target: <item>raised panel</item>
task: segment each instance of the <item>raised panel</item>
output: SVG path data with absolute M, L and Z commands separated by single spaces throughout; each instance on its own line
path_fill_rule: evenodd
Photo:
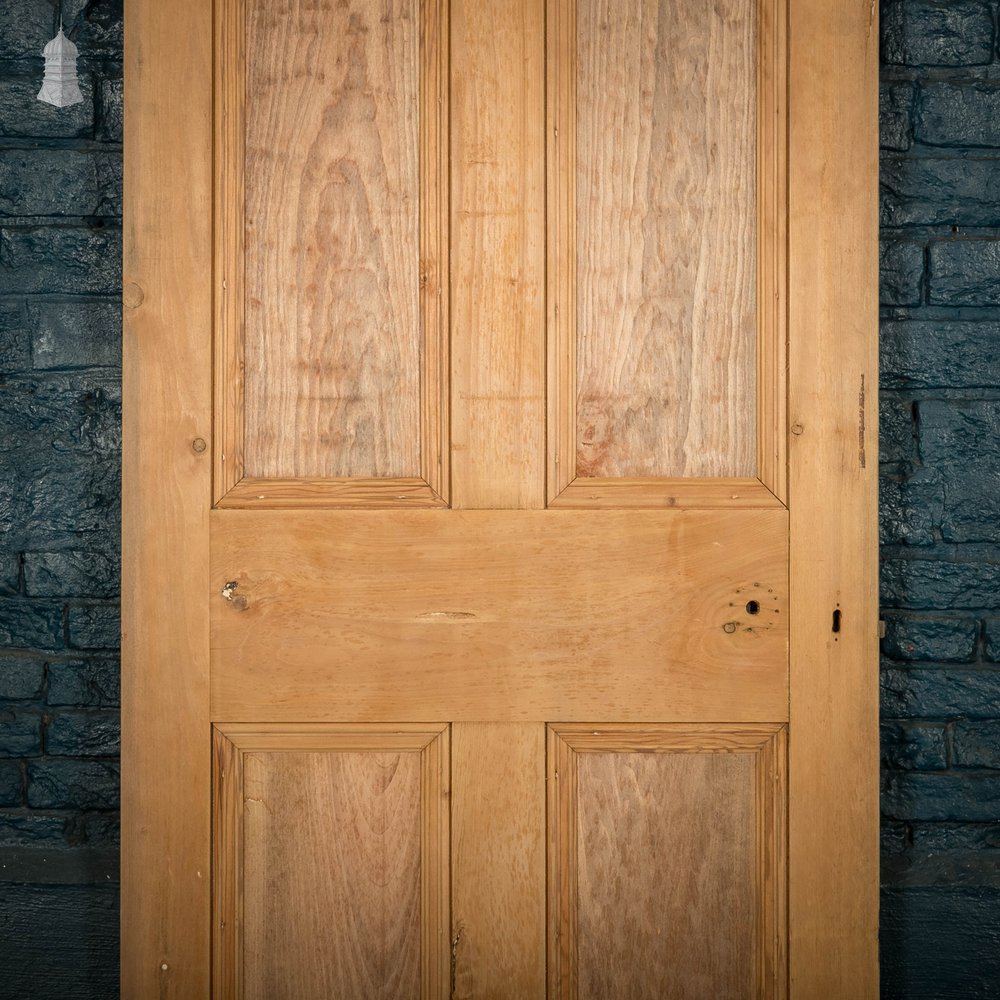
M 360 996 L 390 1000 L 441 998 L 446 995 L 448 732 L 410 727 L 228 727 L 215 731 L 216 842 L 216 995 L 225 999 L 270 1000 Z
M 281 1 L 219 0 L 216 132 L 219 168 L 216 193 L 218 285 L 216 391 L 218 440 L 216 500 L 227 506 L 325 503 L 344 506 L 389 506 L 410 501 L 439 505 L 446 490 L 447 308 L 443 288 L 447 271 L 446 128 L 447 27 L 442 0 Z
M 381 512 L 295 511 L 278 520 L 256 511 L 213 511 L 212 626 L 212 704 L 217 719 L 290 719 L 377 718 L 521 721 L 598 717 L 606 712 L 626 721 L 662 717 L 680 720 L 784 720 L 787 712 L 787 512 L 783 509 L 678 511 L 411 511 L 389 515 Z
M 755 502 L 778 502 L 784 495 L 784 152 L 784 17 L 781 0 L 645 0 L 613 5 L 603 0 L 549 0 L 548 64 L 549 172 L 549 504 L 564 506 L 657 506 L 667 502 L 713 506 L 726 496 L 738 507 L 747 496 L 747 482 L 760 480 Z
M 637 0 L 633 3 L 577 0 L 576 202 L 577 250 L 577 474 L 581 476 L 745 476 L 755 471 L 754 356 L 755 308 L 755 1 Z
M 555 1000 L 599 1000 L 613 995 L 648 1000 L 670 997 L 776 998 L 785 996 L 784 919 L 784 731 L 778 727 L 578 726 L 550 726 L 550 996 Z

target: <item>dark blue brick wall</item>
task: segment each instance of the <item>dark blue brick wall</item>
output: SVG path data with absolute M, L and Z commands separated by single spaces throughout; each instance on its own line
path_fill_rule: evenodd
M 117 995 L 119 675 L 117 597 L 119 589 L 121 130 L 122 0 L 63 0 L 61 10 L 67 34 L 79 45 L 82 105 L 59 110 L 35 101 L 42 70 L 41 48 L 57 29 L 59 9 L 55 0 L 5 0 L 0 7 L 0 998 L 109 1000 Z
M 882 603 L 888 631 L 882 645 L 883 886 L 881 939 L 884 998 L 995 998 L 1000 996 L 1000 80 L 996 3 L 983 0 L 882 0 L 881 177 Z

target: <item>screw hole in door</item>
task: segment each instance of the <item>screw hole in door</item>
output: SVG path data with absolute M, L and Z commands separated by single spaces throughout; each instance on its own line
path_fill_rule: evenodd
M 746 610 L 749 615 L 758 615 L 760 611 L 760 605 L 758 601 L 754 600 L 749 600 L 746 605 Z

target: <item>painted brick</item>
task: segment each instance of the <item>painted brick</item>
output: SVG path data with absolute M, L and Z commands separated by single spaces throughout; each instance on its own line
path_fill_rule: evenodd
M 41 658 L 0 653 L 0 700 L 32 701 L 41 697 L 45 676 L 45 663 Z
M 23 779 L 21 766 L 18 762 L 10 760 L 0 760 L 0 806 L 9 807 L 21 806 L 23 798 Z
M 111 219 L 121 219 L 123 212 L 123 161 L 120 153 L 117 152 L 99 156 L 98 161 L 102 197 L 97 214 L 104 218 Z
M 120 155 L 114 152 L 50 149 L 0 150 L 0 215 L 25 217 L 34 216 L 94 216 L 106 214 L 120 214 L 120 202 L 113 201 L 113 210 L 109 212 L 108 197 L 116 191 L 116 178 L 120 178 Z
M 100 849 L 117 849 L 120 845 L 120 822 L 118 813 L 83 812 L 70 814 L 67 818 L 64 829 L 64 834 L 67 844 L 72 847 L 85 846 Z
M 38 60 L 40 66 L 43 46 L 54 34 L 58 27 L 58 20 L 53 4 L 38 0 L 4 0 L 3 15 L 3 30 L 0 34 L 0 59 L 13 60 L 27 57 Z
M 882 794 L 882 813 L 897 820 L 952 821 L 958 820 L 991 821 L 1000 819 L 1000 773 L 990 772 L 936 773 L 912 771 L 908 772 L 890 772 L 884 776 Z
M 60 375 L 56 376 L 8 379 L 0 396 L 0 454 L 6 450 L 5 475 L 0 478 L 0 532 L 5 532 L 9 549 L 107 548 L 117 535 L 120 495 L 120 386 L 115 378 Z
M 120 388 L 115 378 L 92 373 L 84 376 L 53 375 L 43 378 L 35 376 L 19 376 L 8 379 L 0 396 L 0 452 L 21 449 L 54 448 L 57 452 L 116 453 L 120 446 Z
M 880 825 L 880 854 L 884 862 L 889 856 L 894 857 L 910 850 L 911 845 L 910 828 L 909 824 L 883 819 Z
M 0 230 L 0 293 L 58 293 L 92 295 L 114 295 L 121 286 L 121 234 L 117 229 L 40 226 Z
M 917 469 L 912 476 L 891 479 L 885 474 L 879 480 L 879 535 L 881 544 L 927 546 L 935 542 L 934 532 L 943 517 L 943 486 L 937 473 L 932 470 Z
M 119 996 L 118 975 L 118 888 L 115 884 L 77 885 L 5 885 L 0 893 L 0 966 L 3 970 L 2 988 L 4 997 L 37 1000 L 110 1000 Z
M 999 850 L 1000 846 L 1000 822 L 984 822 L 982 823 L 915 823 L 909 825 L 908 834 L 915 851 L 926 852 Z
M 916 449 L 913 407 L 909 401 L 903 401 L 885 398 L 879 400 L 879 454 L 881 462 L 908 462 L 916 459 Z
M 87 368 L 98 366 L 119 367 L 121 363 L 121 307 L 118 301 L 59 302 L 28 303 L 27 311 L 32 365 L 37 370 Z
M 56 650 L 64 647 L 63 609 L 61 603 L 43 600 L 30 600 L 23 598 L 0 598 L 0 648 L 7 647 L 47 650 Z
M 104 55 L 121 57 L 123 42 L 123 0 L 62 0 L 61 7 L 67 30 L 82 52 L 89 56 Z
M 6 533 L 10 548 L 52 548 L 82 544 L 95 548 L 105 548 L 116 545 L 119 533 L 120 469 L 118 456 L 99 456 L 84 452 L 77 455 L 63 452 L 57 465 L 42 452 L 29 460 L 18 454 L 18 461 L 4 459 L 13 469 L 12 475 L 0 478 L 0 532 Z
M 28 710 L 0 708 L 0 756 L 16 757 L 39 756 L 42 751 L 42 725 L 40 713 Z
M 883 642 L 883 649 L 886 655 L 899 660 L 925 661 L 968 662 L 973 659 L 979 634 L 979 621 L 967 618 L 920 618 L 886 614 L 886 636 Z
M 924 263 L 924 249 L 922 244 L 913 242 L 884 240 L 880 243 L 879 256 L 879 298 L 882 305 L 918 305 L 921 300 L 921 291 Z
M 885 149 L 904 151 L 910 148 L 912 141 L 912 130 L 911 117 L 915 96 L 915 89 L 911 83 L 882 84 L 879 95 L 880 146 Z
M 987 617 L 985 621 L 986 642 L 985 647 L 985 655 L 988 660 L 994 662 L 1000 662 L 1000 617 Z
M 32 811 L 22 808 L 9 808 L 0 811 L 0 847 L 47 847 L 71 849 L 85 848 L 113 853 L 119 846 L 119 821 L 115 813 L 54 811 Z
M 48 680 L 47 703 L 53 706 L 113 707 L 120 704 L 120 666 L 118 661 L 113 659 L 95 658 L 83 660 L 52 662 L 48 668 Z
M 1000 889 L 987 887 L 935 887 L 895 888 L 883 890 L 881 912 L 882 1000 L 996 1000 L 1000 973 Z
M 928 559 L 906 559 L 890 558 L 883 561 L 881 568 L 881 585 L 882 601 L 885 606 L 912 609 L 948 610 L 991 608 L 1000 604 L 1000 566 L 994 563 L 940 561 Z
M 121 142 L 123 137 L 124 98 L 123 79 L 105 79 L 101 81 L 100 92 L 99 119 L 98 133 L 100 139 L 111 142 Z
M 1000 719 L 987 721 L 960 721 L 955 723 L 953 731 L 954 761 L 956 766 L 1000 769 Z M 1000 716 L 1000 704 L 994 710 Z
M 971 719 L 994 718 L 1000 703 L 1000 670 L 979 668 L 975 669 L 917 667 L 909 669 L 893 666 L 880 670 L 881 705 L 883 717 L 889 719 L 938 719 L 959 716 Z
M 1000 226 L 1000 200 L 995 196 L 1000 184 L 1000 161 L 992 157 L 974 156 L 928 157 L 884 155 L 880 159 L 880 215 L 883 226 L 901 227 L 916 225 Z
M 1000 147 L 1000 87 L 985 83 L 932 83 L 922 85 L 918 92 L 914 120 L 914 137 L 919 141 L 934 146 Z
M 59 712 L 50 718 L 45 732 L 45 752 L 51 755 L 81 757 L 95 756 L 106 757 L 117 756 L 120 751 L 120 729 L 118 713 L 104 711 Z
M 37 813 L 20 810 L 0 811 L 0 847 L 48 846 L 59 847 L 66 847 L 65 830 L 67 821 L 65 814 Z
M 52 809 L 113 809 L 119 806 L 119 769 L 117 763 L 93 760 L 81 760 L 52 758 L 28 763 L 27 803 L 33 808 Z
M 69 645 L 76 649 L 112 649 L 120 646 L 120 620 L 118 604 L 84 604 L 80 605 L 72 604 L 68 607 L 67 626 Z
M 0 302 L 0 377 L 9 372 L 27 369 L 30 365 L 30 339 L 24 316 L 24 311 L 20 303 Z
M 24 554 L 24 571 L 25 591 L 28 596 L 116 597 L 119 589 L 119 566 L 117 554 L 110 555 L 104 552 L 75 550 L 58 552 L 28 552 Z
M 883 388 L 1000 387 L 1000 324 L 993 322 L 959 322 L 943 321 L 883 321 L 880 330 L 880 383 Z
M 944 511 L 941 527 L 944 540 L 958 542 L 1000 540 L 1000 401 L 942 401 L 929 400 L 919 404 L 920 450 L 924 465 L 940 472 L 944 486 Z
M 38 69 L 22 76 L 0 76 L 0 137 L 35 138 L 72 138 L 93 136 L 94 127 L 94 100 L 92 79 L 88 73 L 80 72 L 79 81 L 83 102 L 66 108 L 57 108 L 36 100 L 41 81 L 41 59 Z
M 0 596 L 12 596 L 19 593 L 20 583 L 20 562 L 17 553 L 0 551 Z
M 956 66 L 986 64 L 991 61 L 993 42 L 993 19 L 990 5 L 982 0 L 886 0 L 882 3 L 880 20 L 882 40 L 881 52 L 884 63 L 911 66 Z
M 932 243 L 929 252 L 929 301 L 933 304 L 957 306 L 983 306 L 1000 305 L 1000 241 L 976 239 L 939 241 Z
M 946 728 L 944 724 L 900 722 L 885 722 L 880 728 L 881 753 L 883 766 L 897 769 L 942 770 L 948 766 Z

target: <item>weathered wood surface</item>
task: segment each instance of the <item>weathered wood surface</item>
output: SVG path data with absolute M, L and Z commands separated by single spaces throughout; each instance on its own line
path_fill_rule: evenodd
M 389 0 L 381 7 L 359 0 L 341 3 L 330 0 L 246 0 L 245 235 L 245 472 L 255 477 L 340 476 L 401 477 L 420 475 L 420 194 L 419 175 L 420 7 L 416 0 Z
M 752 0 L 608 2 L 604 0 L 577 0 L 576 207 L 577 304 L 577 474 L 581 476 L 747 476 L 756 472 L 756 266 L 757 16 Z

